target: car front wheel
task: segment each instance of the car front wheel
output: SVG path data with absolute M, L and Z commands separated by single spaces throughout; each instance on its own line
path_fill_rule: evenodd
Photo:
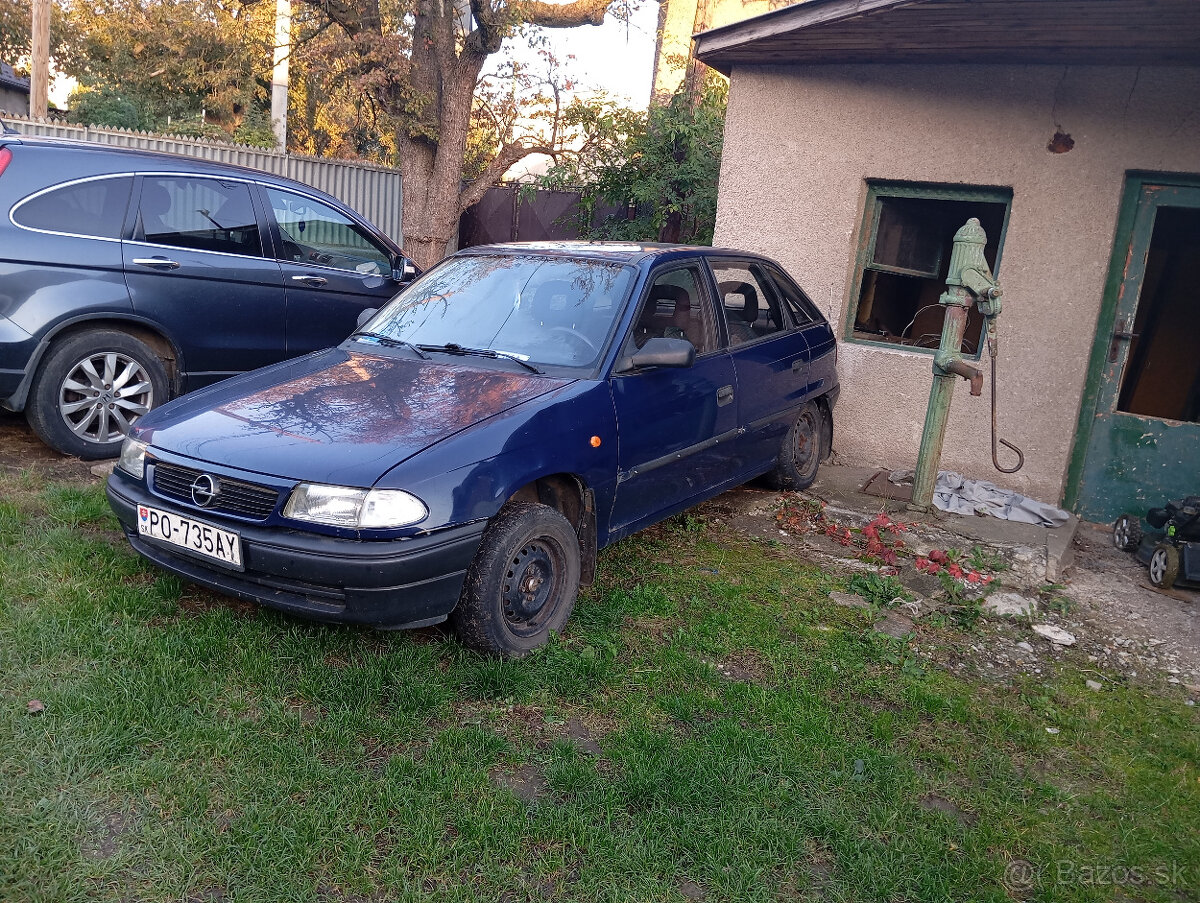
M 88 460 L 117 457 L 124 435 L 138 418 L 167 399 L 168 381 L 164 364 L 148 345 L 127 333 L 115 330 L 93 330 L 73 335 L 52 345 L 34 380 L 26 415 L 31 428 L 45 443 L 58 451 Z
M 579 542 L 573 527 L 561 513 L 546 505 L 524 502 L 510 502 L 500 511 L 486 531 L 479 550 L 468 571 L 461 598 L 451 620 L 463 644 L 508 658 L 519 657 L 545 643 L 552 632 L 561 632 L 572 612 L 579 589 L 581 568 Z

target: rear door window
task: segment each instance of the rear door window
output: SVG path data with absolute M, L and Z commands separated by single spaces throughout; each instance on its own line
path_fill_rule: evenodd
M 94 179 L 61 186 L 37 195 L 19 205 L 13 212 L 13 219 L 18 225 L 33 229 L 75 235 L 115 239 L 120 239 L 133 181 L 131 176 Z
M 764 288 L 766 282 L 757 266 L 745 263 L 714 258 L 709 260 L 716 281 L 727 323 L 731 346 L 748 343 L 787 329 L 788 325 L 775 296 Z
M 248 183 L 210 178 L 144 176 L 138 210 L 138 225 L 135 238 L 149 243 L 196 250 L 263 257 L 263 247 L 258 223 Z

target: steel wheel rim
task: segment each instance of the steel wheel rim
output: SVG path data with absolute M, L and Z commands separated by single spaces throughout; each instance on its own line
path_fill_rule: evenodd
M 556 600 L 561 597 L 566 567 L 565 555 L 557 543 L 546 537 L 535 537 L 524 543 L 510 558 L 501 590 L 501 598 L 505 623 L 514 634 L 531 637 L 543 630 L 557 608 Z
M 797 420 L 792 439 L 792 458 L 793 464 L 798 472 L 806 475 L 819 454 L 816 449 L 816 436 L 817 430 L 813 415 L 809 412 L 804 412 Z
M 1160 584 L 1164 577 L 1167 563 L 1165 550 L 1159 549 L 1153 553 L 1149 566 L 1151 581 L 1156 584 Z
M 75 364 L 59 387 L 58 400 L 59 413 L 73 434 L 86 442 L 101 445 L 120 440 L 128 431 L 131 424 L 153 407 L 154 391 L 149 373 L 140 362 L 126 354 L 114 351 L 100 351 L 89 355 Z
M 1123 550 L 1128 544 L 1130 536 L 1129 521 L 1127 517 L 1121 517 L 1116 523 L 1113 534 L 1114 543 L 1118 548 Z

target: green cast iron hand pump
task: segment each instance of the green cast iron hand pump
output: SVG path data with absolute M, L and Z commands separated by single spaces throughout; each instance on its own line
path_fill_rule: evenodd
M 1023 466 L 1024 459 L 1022 451 L 1007 440 L 997 439 L 996 408 L 996 364 L 998 345 L 995 322 L 1002 309 L 1002 291 L 985 258 L 986 234 L 977 218 L 972 218 L 955 233 L 947 278 L 947 289 L 938 300 L 945 308 L 943 332 L 933 365 L 934 374 L 918 458 L 914 485 L 912 508 L 927 510 L 932 500 L 954 386 L 955 375 L 969 381 L 973 397 L 982 394 L 983 372 L 962 358 L 961 347 L 970 307 L 976 303 L 987 320 L 988 349 L 991 357 L 992 459 L 996 469 L 1004 473 L 1014 473 Z M 998 444 L 1002 444 L 1018 454 L 1018 462 L 1012 469 L 1001 466 L 998 459 Z

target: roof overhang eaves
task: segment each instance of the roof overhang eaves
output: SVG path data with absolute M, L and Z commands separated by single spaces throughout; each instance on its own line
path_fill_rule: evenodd
M 1032 5 L 1026 0 L 811 0 L 694 35 L 696 58 L 727 75 L 738 65 L 947 63 L 1200 66 L 1200 4 L 1192 0 L 1054 0 Z M 1079 16 L 1079 7 L 1090 7 L 1095 16 Z

